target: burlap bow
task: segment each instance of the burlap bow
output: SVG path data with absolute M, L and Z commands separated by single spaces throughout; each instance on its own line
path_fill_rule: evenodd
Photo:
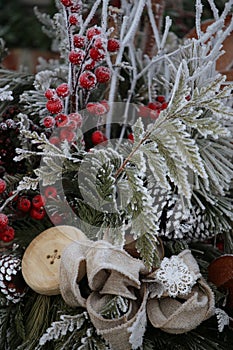
M 105 241 L 76 242 L 68 246 L 62 254 L 60 273 L 60 291 L 66 303 L 71 306 L 81 306 L 86 308 L 90 318 L 97 331 L 111 346 L 112 350 L 126 350 L 135 349 L 141 347 L 148 317 L 154 327 L 170 333 L 181 333 L 189 331 L 195 328 L 203 321 L 214 314 L 214 296 L 208 285 L 201 276 L 198 266 L 190 251 L 186 250 L 179 255 L 198 280 L 189 294 L 178 298 L 169 297 L 166 293 L 159 295 L 161 287 L 156 279 L 156 271 L 149 275 L 142 261 L 131 256 L 125 251 L 117 248 Z M 128 299 L 128 309 L 122 317 L 113 319 L 108 319 L 102 316 L 101 312 L 112 295 L 119 295 Z M 88 291 L 83 290 L 83 284 L 88 287 Z

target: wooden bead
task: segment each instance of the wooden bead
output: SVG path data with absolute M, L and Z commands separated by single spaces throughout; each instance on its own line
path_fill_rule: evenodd
M 30 244 L 25 251 L 22 261 L 22 273 L 25 280 L 29 287 L 39 294 L 50 295 L 55 295 L 60 294 L 59 285 L 59 275 L 61 254 L 67 246 L 75 241 L 84 241 L 88 239 L 83 232 L 76 228 L 71 226 L 56 226 L 58 227 L 53 227 L 46 230 L 37 236 Z

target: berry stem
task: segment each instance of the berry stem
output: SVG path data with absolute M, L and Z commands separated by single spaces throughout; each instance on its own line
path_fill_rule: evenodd
M 12 195 L 7 199 L 5 201 L 1 207 L 0 208 L 0 214 L 3 210 L 8 204 L 9 203 L 17 196 L 20 191 L 15 191 L 17 192 L 13 193 L 13 195 Z

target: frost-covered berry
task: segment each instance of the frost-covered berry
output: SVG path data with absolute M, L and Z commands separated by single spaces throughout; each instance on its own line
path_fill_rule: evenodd
M 166 100 L 165 96 L 163 95 L 158 95 L 156 98 L 157 101 L 161 103 L 165 102 Z
M 75 136 L 76 136 L 74 132 L 69 128 L 63 128 L 65 129 L 61 129 L 60 134 L 60 139 L 61 141 L 68 140 L 66 141 L 71 142 L 75 140 Z
M 69 23 L 72 25 L 78 25 L 79 21 L 77 15 L 73 14 L 74 15 L 70 15 L 69 18 Z
M 55 94 L 55 90 L 53 89 L 47 89 L 45 92 L 45 96 L 47 99 L 51 99 L 54 98 Z
M 100 28 L 96 26 L 89 28 L 86 33 L 87 39 L 90 41 L 96 36 L 100 34 L 101 34 L 101 28 Z
M 107 50 L 110 52 L 114 52 L 118 51 L 120 47 L 120 43 L 119 40 L 112 38 L 108 40 L 107 45 Z
M 111 76 L 111 72 L 109 68 L 103 66 L 99 66 L 101 67 L 96 68 L 95 73 L 97 81 L 97 82 L 102 83 L 106 83 L 110 80 Z
M 134 140 L 134 137 L 133 133 L 129 133 L 128 136 L 128 140 L 132 142 L 133 144 Z
M 156 101 L 154 102 L 152 102 L 148 103 L 148 108 L 152 110 L 160 110 L 161 108 L 161 103 Z
M 56 198 L 57 196 L 57 191 L 55 187 L 53 186 L 47 186 L 45 189 L 44 194 L 46 198 Z
M 32 218 L 36 220 L 41 220 L 45 217 L 46 213 L 45 209 L 41 208 L 37 209 L 36 208 L 32 208 L 30 212 L 31 219 Z
M 85 37 L 77 34 L 76 33 L 73 37 L 73 41 L 74 47 L 79 48 L 83 48 L 85 45 Z
M 46 117 L 45 117 L 43 121 L 43 125 L 47 128 L 52 128 L 55 124 L 55 120 L 52 116 L 48 116 Z
M 60 140 L 59 137 L 55 136 L 51 136 L 49 139 L 49 142 L 54 145 L 59 145 L 60 144 Z
M 56 126 L 59 127 L 63 127 L 67 125 L 69 121 L 69 119 L 67 115 L 65 114 L 61 114 L 63 113 L 59 114 L 55 117 Z
M 97 80 L 95 74 L 94 74 L 90 71 L 84 71 L 80 76 L 79 81 L 79 85 L 83 88 L 88 90 L 92 89 L 96 86 Z
M 0 233 L 0 240 L 1 240 L 6 243 L 10 242 L 14 239 L 15 235 L 15 230 L 10 226 L 6 226 L 4 230 L 1 232 Z
M 100 102 L 105 108 L 107 113 L 109 111 L 110 107 L 107 101 L 105 100 L 100 101 Z
M 94 42 L 94 47 L 98 49 L 104 49 L 105 41 L 105 39 L 101 37 L 97 37 Z
M 46 202 L 46 200 L 44 196 L 37 194 L 39 195 L 35 195 L 32 199 L 32 205 L 33 207 L 38 209 L 44 206 Z
M 69 54 L 69 60 L 72 64 L 76 65 L 80 65 L 82 62 L 84 58 L 85 54 L 85 52 L 84 51 L 80 49 L 75 49 L 77 50 L 72 50 Z
M 8 215 L 6 215 L 2 213 L 0 213 L 0 230 L 1 230 L 5 229 L 9 222 L 9 220 L 7 216 Z
M 90 71 L 94 69 L 96 64 L 96 61 L 92 60 L 88 60 L 85 66 L 84 67 L 85 70 L 90 70 Z
M 31 206 L 31 202 L 28 198 L 24 197 L 20 197 L 17 202 L 17 208 L 20 210 L 24 212 L 28 212 L 30 210 Z
M 68 96 L 69 94 L 69 87 L 67 83 L 62 83 L 64 84 L 60 84 L 56 89 L 56 92 L 58 96 L 64 98 Z
M 0 194 L 1 194 L 5 191 L 7 186 L 6 187 L 6 182 L 2 179 L 0 179 Z
M 99 116 L 104 115 L 107 111 L 104 105 L 100 103 L 88 103 L 86 107 L 89 113 L 90 113 L 94 115 Z
M 50 113 L 55 114 L 60 113 L 62 111 L 63 107 L 62 101 L 58 98 L 54 98 L 56 99 L 47 100 L 49 101 L 47 102 L 46 107 Z
M 81 115 L 82 114 L 80 114 L 76 112 L 77 113 L 72 113 L 68 115 L 70 121 L 69 122 L 69 126 L 71 121 L 74 121 L 77 125 L 77 127 L 81 127 L 82 125 L 83 119 Z
M 91 136 L 92 143 L 95 145 L 97 145 L 106 141 L 107 139 L 103 133 L 99 130 L 97 130 L 93 132 Z
M 104 59 L 105 55 L 104 51 L 102 50 L 97 49 L 93 47 L 89 50 L 89 55 L 91 59 L 98 62 Z
M 60 0 L 62 4 L 66 7 L 69 7 L 73 5 L 73 1 L 71 0 Z

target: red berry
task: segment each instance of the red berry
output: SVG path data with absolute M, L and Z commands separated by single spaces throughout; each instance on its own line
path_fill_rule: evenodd
M 110 108 L 108 102 L 105 100 L 100 101 L 100 103 L 105 107 L 106 111 L 107 112 L 108 112 Z
M 157 101 L 161 103 L 165 102 L 166 100 L 164 95 L 158 95 L 156 98 Z
M 33 207 L 38 209 L 44 206 L 46 202 L 46 200 L 44 196 L 37 194 L 39 195 L 35 195 L 32 199 L 32 205 Z
M 55 187 L 53 186 L 49 186 L 45 188 L 44 194 L 46 198 L 56 198 L 57 196 L 57 191 Z
M 149 109 L 149 108 L 143 105 L 140 105 L 138 111 L 139 116 L 145 118 L 149 117 L 150 110 Z
M 54 98 L 55 94 L 55 90 L 53 89 L 47 89 L 45 93 L 45 97 L 48 99 L 50 99 Z
M 4 230 L 1 232 L 0 233 L 0 238 L 3 242 L 7 243 L 13 240 L 15 236 L 15 232 L 13 228 L 13 227 L 10 226 L 6 226 Z
M 78 17 L 75 15 L 70 15 L 69 18 L 69 23 L 72 25 L 77 25 L 79 21 L 78 22 Z
M 95 35 L 96 36 L 98 35 L 101 34 L 101 29 L 99 27 L 95 26 L 90 28 L 89 28 L 86 33 L 87 38 L 89 41 L 93 39 Z
M 2 179 L 0 177 L 0 194 L 2 194 L 5 190 L 7 186 L 6 187 L 6 182 Z
M 67 115 L 65 114 L 58 114 L 55 118 L 56 126 L 59 127 L 63 127 L 67 125 L 69 121 L 69 119 Z
M 62 101 L 58 98 L 54 99 L 52 99 L 47 101 L 46 107 L 50 113 L 55 114 L 60 113 L 62 111 L 63 107 Z
M 49 138 L 49 142 L 54 145 L 59 145 L 60 143 L 60 139 L 56 136 L 52 136 Z
M 112 38 L 108 40 L 107 46 L 107 50 L 110 52 L 114 52 L 118 51 L 120 47 L 120 43 L 119 40 Z
M 101 83 L 105 83 L 109 82 L 109 81 L 111 77 L 111 72 L 109 68 L 103 66 L 99 66 L 101 67 L 96 68 L 95 73 L 97 80 L 97 82 Z
M 85 37 L 83 36 L 81 36 L 77 34 L 76 33 L 73 37 L 73 41 L 74 47 L 79 48 L 83 48 L 85 45 Z
M 17 208 L 23 212 L 28 212 L 30 210 L 31 206 L 31 202 L 28 198 L 24 197 L 20 197 L 17 202 Z
M 77 4 L 73 6 L 70 8 L 70 11 L 73 13 L 78 13 L 81 9 L 81 4 Z
M 0 213 L 0 230 L 5 229 L 9 222 L 9 220 L 7 216 L 8 215 L 6 215 L 2 213 Z
M 83 120 L 81 114 L 77 113 L 72 113 L 68 115 L 70 116 L 69 117 L 70 121 L 75 121 L 77 123 L 77 127 L 81 127 L 82 126 L 82 122 Z
M 69 94 L 69 88 L 68 84 L 64 83 L 62 84 L 60 84 L 56 89 L 57 95 L 60 97 L 64 98 L 68 96 Z
M 34 219 L 37 220 L 41 220 L 45 217 L 46 213 L 45 209 L 41 208 L 37 209 L 36 208 L 32 208 L 30 212 L 30 216 Z
M 75 137 L 75 134 L 71 129 L 67 128 L 63 128 L 65 129 L 61 129 L 60 134 L 60 139 L 61 141 L 68 140 L 66 141 L 70 142 L 74 141 Z
M 72 50 L 69 54 L 69 60 L 72 64 L 76 65 L 80 65 L 82 62 L 84 58 L 85 54 L 85 52 L 84 51 L 80 49 L 75 49 L 77 50 Z
M 152 102 L 148 103 L 148 108 L 152 110 L 160 110 L 161 108 L 161 103 L 159 102 Z
M 93 70 L 95 68 L 96 62 L 93 60 L 88 60 L 89 63 L 86 64 L 84 68 L 86 69 L 84 70 Z
M 103 38 L 99 37 L 95 39 L 94 46 L 96 49 L 104 49 L 105 41 Z
M 132 141 L 133 143 L 134 141 L 134 137 L 133 133 L 130 133 L 128 136 L 128 140 Z
M 103 133 L 101 131 L 97 130 L 96 131 L 92 133 L 91 140 L 92 138 L 92 143 L 95 145 L 97 145 L 106 141 L 107 139 Z
M 86 105 L 88 111 L 92 114 L 98 116 L 104 115 L 107 111 L 104 105 L 100 103 L 88 103 L 87 106 Z
M 93 89 L 95 87 L 97 80 L 96 81 L 96 76 L 90 71 L 85 71 L 80 75 L 79 82 L 80 86 L 85 89 Z
M 159 109 L 155 110 L 151 110 L 149 114 L 150 118 L 154 120 L 155 120 L 159 117 L 160 111 Z
M 69 7 L 73 5 L 73 4 L 72 0 L 60 0 L 61 2 L 64 6 Z
M 104 51 L 102 50 L 97 49 L 93 47 L 93 48 L 90 49 L 89 54 L 90 56 L 93 60 L 98 62 L 104 59 L 105 55 Z
M 161 105 L 161 110 L 163 110 L 167 108 L 168 104 L 167 102 L 163 102 Z
M 52 116 L 48 116 L 44 118 L 43 123 L 46 128 L 50 128 L 54 126 L 55 124 L 55 120 Z

